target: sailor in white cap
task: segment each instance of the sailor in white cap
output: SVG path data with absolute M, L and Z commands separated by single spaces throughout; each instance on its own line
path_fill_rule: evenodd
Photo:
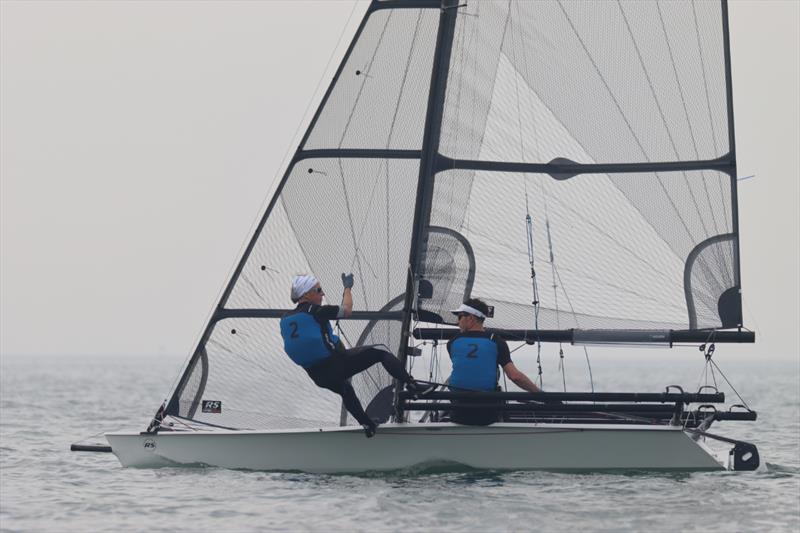
M 321 305 L 325 294 L 317 278 L 310 275 L 300 275 L 293 278 L 290 297 L 297 307 L 282 317 L 280 325 L 285 351 L 292 361 L 303 368 L 317 385 L 342 396 L 345 409 L 364 427 L 367 438 L 375 435 L 377 424 L 368 417 L 348 379 L 377 363 L 381 363 L 388 373 L 401 382 L 412 392 L 422 393 L 423 389 L 406 371 L 403 364 L 390 352 L 371 346 L 345 349 L 339 338 L 335 335 L 329 320 L 351 316 L 353 307 L 352 290 L 354 282 L 353 274 L 341 274 L 344 287 L 342 305 Z
M 514 365 L 511 359 L 509 348 L 505 341 L 484 330 L 484 322 L 490 312 L 487 304 L 480 300 L 474 298 L 466 300 L 458 309 L 450 311 L 456 315 L 460 333 L 448 342 L 447 348 L 452 364 L 452 371 L 447 384 L 455 391 L 493 391 L 497 389 L 499 372 L 498 367 L 503 369 L 506 376 L 519 387 L 528 392 L 542 392 L 539 387 Z M 456 409 L 451 414 L 451 419 L 455 422 L 474 425 L 489 425 L 497 420 L 496 410 Z

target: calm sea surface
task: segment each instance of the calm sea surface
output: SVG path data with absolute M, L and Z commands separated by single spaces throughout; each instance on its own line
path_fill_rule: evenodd
M 728 378 L 759 415 L 758 423 L 730 422 L 714 425 L 714 432 L 756 443 L 766 468 L 753 473 L 616 474 L 468 471 L 454 472 L 408 471 L 360 476 L 294 474 L 235 471 L 213 468 L 122 469 L 113 454 L 69 452 L 70 443 L 104 431 L 143 428 L 180 370 L 182 358 L 8 357 L 0 360 L 0 530 L 5 531 L 373 531 L 621 531 L 800 531 L 800 368 L 796 361 L 718 361 Z M 667 350 L 657 365 L 652 360 L 594 361 L 594 379 L 598 391 L 661 391 L 666 384 L 683 383 L 693 390 L 703 365 L 697 361 L 671 360 Z M 721 386 L 731 401 L 733 392 Z

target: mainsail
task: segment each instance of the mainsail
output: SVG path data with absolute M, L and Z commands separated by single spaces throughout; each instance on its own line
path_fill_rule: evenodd
M 673 330 L 698 333 L 695 340 L 719 328 L 741 328 L 735 155 L 726 2 L 650 2 L 386 0 L 372 1 L 329 88 L 164 411 L 169 416 L 227 428 L 274 429 L 337 425 L 342 418 L 338 397 L 318 387 L 284 355 L 277 321 L 289 307 L 289 281 L 294 274 L 313 273 L 336 304 L 340 272 L 355 272 L 355 316 L 338 324 L 346 345 L 383 344 L 405 359 L 412 327 L 419 322 L 453 324 L 449 310 L 472 294 L 495 306 L 494 328 L 594 332 Z M 382 370 L 374 368 L 352 379 L 364 404 L 392 382 Z M 540 288 L 536 324 L 530 290 L 529 237 Z

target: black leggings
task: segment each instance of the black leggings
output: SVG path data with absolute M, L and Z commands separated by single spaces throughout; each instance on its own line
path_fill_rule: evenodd
M 369 346 L 365 346 L 338 352 L 306 370 L 316 385 L 329 390 L 341 396 L 346 409 L 361 425 L 374 425 L 364 410 L 352 386 L 347 380 L 377 363 L 381 363 L 385 370 L 393 377 L 401 382 L 408 383 L 411 378 L 400 361 L 390 352 Z

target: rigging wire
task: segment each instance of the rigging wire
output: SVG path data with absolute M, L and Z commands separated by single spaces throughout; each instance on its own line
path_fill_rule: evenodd
M 749 411 L 751 410 L 747 403 L 734 387 L 731 382 L 712 358 L 715 351 L 715 347 L 714 338 L 716 334 L 716 330 L 712 330 L 706 342 L 699 346 L 699 350 L 703 352 L 705 360 L 704 373 L 707 385 L 707 377 L 709 369 L 714 383 L 714 387 L 718 389 L 716 378 L 714 372 L 715 368 L 720 375 L 738 398 L 743 406 Z
M 438 372 L 439 368 L 438 341 L 434 340 L 432 345 L 428 376 L 430 381 L 438 381 L 439 377 Z
M 539 294 L 535 268 L 535 262 L 533 230 L 532 218 L 530 214 L 529 195 L 527 184 L 527 173 L 522 173 L 525 204 L 525 218 L 527 241 L 528 262 L 530 267 L 532 290 L 532 301 L 534 316 L 534 330 L 539 331 Z M 515 95 L 517 111 L 517 121 L 519 140 L 520 160 L 524 160 L 525 146 L 522 128 L 522 110 L 520 102 L 519 81 L 521 74 L 517 66 L 515 29 L 514 20 L 511 16 L 512 2 L 508 0 L 508 16 L 505 23 L 510 26 L 512 57 L 511 59 L 515 69 L 514 78 Z M 541 340 L 537 338 L 537 366 L 539 387 L 543 387 L 543 372 L 541 362 L 541 355 L 542 345 Z M 523 68 L 527 70 L 526 58 L 523 54 Z M 519 7 L 517 3 L 517 15 L 519 15 Z M 524 45 L 521 47 L 524 54 Z
M 557 282 L 564 292 L 564 295 L 571 312 L 576 323 L 579 327 L 579 323 L 577 314 L 567 292 L 564 288 L 564 285 L 560 277 L 559 269 L 556 267 L 554 270 L 556 277 Z M 583 345 L 583 348 L 587 364 L 590 379 L 591 391 L 594 392 L 593 375 L 587 347 Z
M 539 328 L 539 312 L 540 308 L 539 303 L 538 283 L 537 283 L 534 260 L 534 249 L 532 221 L 529 211 L 526 215 L 527 241 L 528 245 L 528 258 L 531 272 L 532 294 L 533 299 L 532 303 L 534 311 L 534 330 L 538 332 Z M 537 362 L 539 386 L 543 388 L 543 373 L 541 363 L 541 350 L 542 346 L 541 339 L 537 339 Z M 527 195 L 526 198 L 526 210 L 528 206 L 527 203 Z
M 534 312 L 535 330 L 539 329 L 538 319 L 540 308 L 537 282 L 535 277 L 532 221 L 530 217 L 529 196 L 527 185 L 527 174 L 523 174 L 523 179 L 526 207 L 526 228 L 528 232 L 528 252 L 532 275 L 532 283 L 534 287 Z M 556 283 L 557 275 L 554 257 L 547 196 L 544 184 L 540 181 L 540 188 L 544 206 L 545 226 L 548 243 L 552 277 L 557 326 L 560 330 L 560 312 L 558 300 L 558 287 L 560 283 Z M 518 126 L 521 155 L 524 159 L 525 146 L 521 119 L 522 115 L 520 101 L 518 76 L 515 76 L 515 92 L 517 108 Z M 542 160 L 535 114 L 531 119 L 536 160 Z M 559 367 L 562 377 L 562 388 L 566 391 L 566 374 L 563 344 L 559 342 Z M 516 67 L 515 27 L 510 15 L 506 22 L 511 24 L 512 50 L 512 61 Z M 541 342 L 537 342 L 537 361 L 540 387 L 542 383 L 541 352 Z M 522 73 L 528 73 L 528 66 L 526 48 L 523 42 L 520 47 L 522 52 Z M 594 391 L 593 376 L 587 348 L 583 347 L 587 363 L 592 391 Z M 521 20 L 520 3 L 515 3 L 517 19 Z M 511 13 L 511 2 L 509 1 L 509 16 Z M 574 317 L 575 313 L 570 303 L 570 307 Z M 524 36 L 520 35 L 518 39 L 522 40 Z
M 744 399 L 742 397 L 734 387 L 716 363 L 716 362 L 710 359 L 710 362 L 713 367 L 716 368 L 727 384 L 728 384 L 747 410 L 751 410 Z
M 555 266 L 551 232 L 547 204 L 546 194 L 543 194 L 545 210 L 545 224 L 547 236 L 552 277 L 552 285 L 554 296 L 554 302 L 556 314 L 556 323 L 557 329 L 561 329 L 560 322 L 560 313 L 558 301 L 558 294 L 557 290 L 558 286 L 555 281 Z M 561 372 L 563 389 L 566 393 L 565 363 L 564 358 L 563 344 L 559 340 L 559 369 Z

